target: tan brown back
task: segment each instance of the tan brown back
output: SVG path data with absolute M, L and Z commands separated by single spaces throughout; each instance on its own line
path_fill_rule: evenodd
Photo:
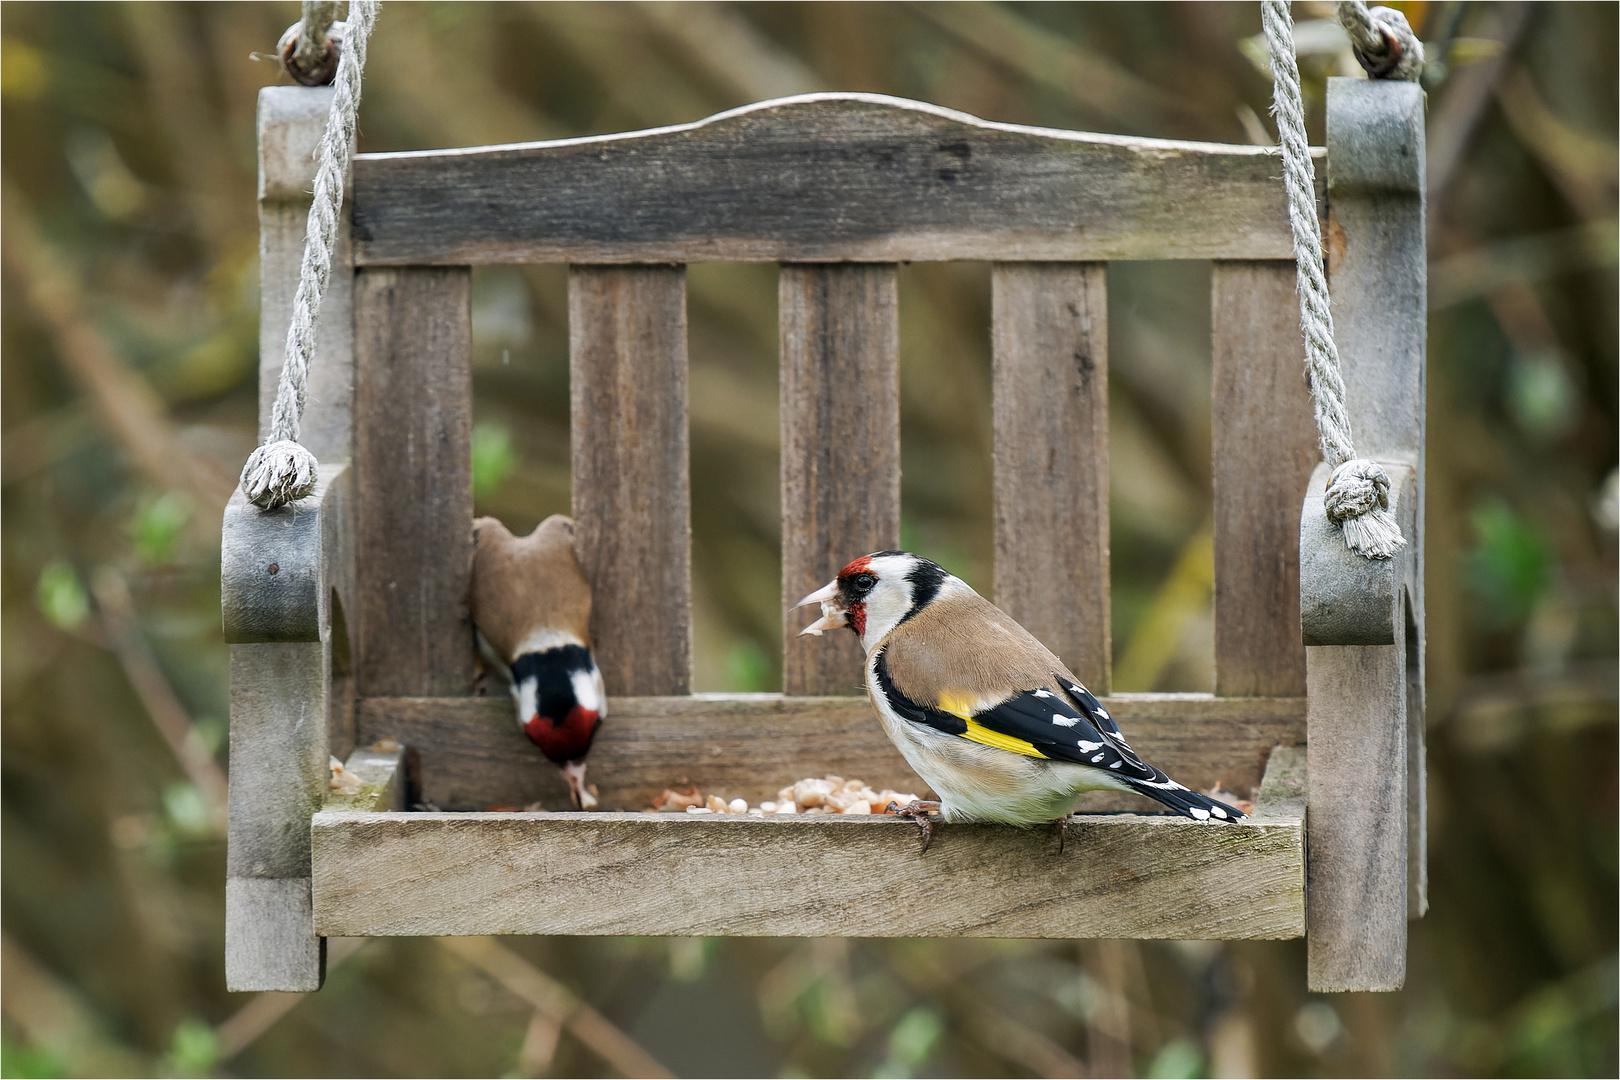
M 542 629 L 570 632 L 588 647 L 592 594 L 574 553 L 574 522 L 568 517 L 553 514 L 526 537 L 516 538 L 499 520 L 483 516 L 474 521 L 475 551 L 471 592 L 471 607 L 474 624 L 504 660 L 510 661 L 521 642 Z
M 1061 660 L 1011 617 L 977 593 L 963 591 L 944 596 L 895 629 L 885 642 L 888 669 L 898 689 L 914 701 L 935 706 L 943 693 L 970 694 L 987 703 L 1001 701 L 1018 692 L 1045 687 L 1063 693 L 1054 676 L 1078 682 Z

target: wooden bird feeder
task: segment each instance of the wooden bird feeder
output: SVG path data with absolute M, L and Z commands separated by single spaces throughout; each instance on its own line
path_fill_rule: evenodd
M 357 156 L 348 223 L 321 320 L 303 441 L 324 462 L 316 495 L 268 514 L 235 497 L 224 517 L 224 626 L 232 657 L 227 975 L 234 990 L 314 990 L 322 981 L 324 936 L 521 934 L 1306 938 L 1315 990 L 1393 989 L 1404 980 L 1406 921 L 1424 910 L 1422 499 L 1425 311 L 1423 95 L 1414 83 L 1331 79 L 1319 196 L 1351 414 L 1363 453 L 1386 464 L 1408 548 L 1387 563 L 1351 557 L 1320 509 L 1324 480 L 1301 363 L 1293 255 L 1277 156 L 1266 148 L 1161 141 L 994 124 L 917 102 L 850 93 L 766 101 L 678 128 L 534 144 Z M 800 641 L 786 621 L 784 694 L 692 694 L 685 263 L 723 260 L 780 263 L 783 598 L 796 600 L 857 552 L 897 546 L 899 528 L 898 262 L 979 259 L 993 264 L 995 598 L 1103 696 L 1142 755 L 1190 786 L 1260 790 L 1251 821 L 1220 827 L 1140 812 L 1151 804 L 1098 792 L 1061 853 L 1048 831 L 952 825 L 920 856 L 915 825 L 892 817 L 687 815 L 638 813 L 663 787 L 690 782 L 756 803 L 797 778 L 833 772 L 901 790 L 922 790 L 860 696 L 853 640 Z M 569 264 L 573 496 L 581 559 L 595 590 L 594 640 L 612 701 L 591 761 L 605 813 L 481 813 L 490 803 L 567 805 L 559 776 L 518 731 L 505 696 L 472 697 L 470 266 L 497 263 Z M 1212 259 L 1216 693 L 1108 695 L 1110 664 L 1106 280 L 1110 261 Z M 259 98 L 263 418 L 273 399 L 329 89 L 272 87 Z M 329 806 L 328 754 L 342 758 L 379 793 L 368 812 Z M 391 736 L 401 752 L 366 750 Z

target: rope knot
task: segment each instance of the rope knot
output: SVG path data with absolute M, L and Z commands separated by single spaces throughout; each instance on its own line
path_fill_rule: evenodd
M 1351 37 L 1353 53 L 1370 78 L 1415 81 L 1420 77 L 1425 61 L 1423 46 L 1403 12 L 1384 6 L 1368 8 L 1365 2 L 1340 2 L 1335 5 L 1340 21 Z
M 1391 484 L 1388 474 L 1378 463 L 1367 459 L 1351 459 L 1340 464 L 1330 474 L 1324 497 L 1326 517 L 1343 530 L 1347 545 L 1355 552 L 1369 558 L 1389 559 L 1405 545 L 1405 540 L 1390 511 L 1389 491 Z
M 315 457 L 297 442 L 283 439 L 269 442 L 255 449 L 249 457 L 241 475 L 241 486 L 248 499 L 265 510 L 272 510 L 311 495 L 316 485 L 319 469 Z

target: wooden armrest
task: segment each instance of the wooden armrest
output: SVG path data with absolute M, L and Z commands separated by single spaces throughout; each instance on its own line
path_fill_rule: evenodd
M 312 495 L 291 505 L 265 512 L 248 501 L 239 488 L 226 507 L 222 529 L 221 576 L 224 638 L 230 644 L 320 641 L 329 619 L 329 595 L 342 576 L 342 554 L 347 531 L 348 463 L 321 464 L 319 484 Z
M 1326 519 L 1324 493 L 1330 469 L 1325 462 L 1317 465 L 1304 498 L 1300 524 L 1300 605 L 1302 638 L 1305 645 L 1391 645 L 1403 629 L 1400 616 L 1400 595 L 1412 568 L 1416 539 L 1415 520 L 1416 490 L 1414 470 L 1408 465 L 1382 462 L 1391 480 L 1391 509 L 1409 544 L 1394 557 L 1386 560 L 1369 559 L 1348 550 L 1340 528 Z

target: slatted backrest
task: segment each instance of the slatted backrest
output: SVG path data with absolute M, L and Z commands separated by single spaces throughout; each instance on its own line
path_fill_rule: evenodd
M 1305 659 L 1298 632 L 1297 511 L 1315 453 L 1293 309 L 1291 250 L 1275 158 L 1262 149 L 1099 136 L 994 124 L 914 102 L 864 95 L 817 95 L 748 107 L 696 124 L 628 135 L 459 151 L 362 155 L 354 161 L 353 224 L 357 379 L 355 457 L 359 488 L 359 687 L 362 696 L 465 693 L 473 670 L 466 610 L 470 322 L 467 265 L 502 262 L 569 262 L 574 489 L 581 555 L 597 593 L 594 629 L 610 694 L 678 695 L 690 691 L 690 546 L 684 262 L 780 261 L 783 601 L 823 584 L 851 556 L 899 544 L 899 416 L 896 263 L 905 260 L 985 259 L 993 264 L 995 599 L 1105 693 L 1110 665 L 1106 262 L 1119 259 L 1213 259 L 1217 692 L 1245 696 L 1302 695 Z M 853 640 L 801 642 L 793 617 L 784 626 L 784 690 L 791 694 L 859 694 L 860 662 Z

